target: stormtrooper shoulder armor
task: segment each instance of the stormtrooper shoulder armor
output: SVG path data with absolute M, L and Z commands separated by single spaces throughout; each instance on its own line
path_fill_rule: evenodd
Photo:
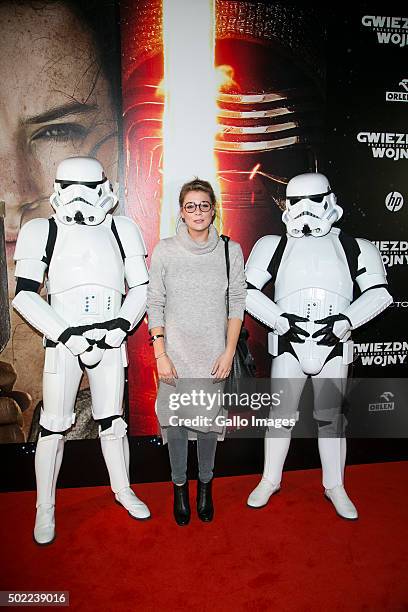
M 382 261 L 380 252 L 374 244 L 367 240 L 358 238 L 357 242 L 360 249 L 360 254 L 358 258 L 358 268 L 356 280 L 362 292 L 374 287 L 387 284 L 386 273 L 384 265 Z
M 260 289 L 271 279 L 272 275 L 268 269 L 277 248 L 281 240 L 281 236 L 273 235 L 266 235 L 258 240 L 255 244 L 248 259 L 246 266 L 246 275 L 248 283 L 248 288 L 253 288 Z
M 126 258 L 138 255 L 147 255 L 147 250 L 142 235 L 138 226 L 132 219 L 124 216 L 114 216 L 113 219 L 119 235 L 120 240 L 122 244 Z
M 47 243 L 49 227 L 49 223 L 48 219 L 42 218 L 37 218 L 31 220 L 21 227 L 18 237 L 15 250 L 14 257 L 16 261 L 23 259 L 40 259 L 44 256 L 46 243 Z
M 127 217 L 121 216 L 115 216 L 113 219 L 123 250 L 125 266 L 125 275 L 127 283 L 130 288 L 147 283 L 149 278 L 145 259 L 147 252 L 143 237 L 137 224 Z
M 15 276 L 21 278 L 27 278 L 42 283 L 44 274 L 48 264 L 44 261 L 49 230 L 49 223 L 48 219 L 42 218 L 36 218 L 26 223 L 20 230 L 17 241 L 14 256 L 16 263 Z

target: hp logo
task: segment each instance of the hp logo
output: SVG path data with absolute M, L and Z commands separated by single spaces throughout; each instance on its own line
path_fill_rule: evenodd
M 402 194 L 398 192 L 394 191 L 387 194 L 385 201 L 385 204 L 387 209 L 391 212 L 398 212 L 402 207 L 404 203 L 404 199 Z

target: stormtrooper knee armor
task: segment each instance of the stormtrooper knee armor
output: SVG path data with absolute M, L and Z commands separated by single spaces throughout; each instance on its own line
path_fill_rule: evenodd
M 393 302 L 387 288 L 386 273 L 378 250 L 370 241 L 352 238 L 332 225 L 341 218 L 342 211 L 326 177 L 319 173 L 307 173 L 295 177 L 288 182 L 286 194 L 286 206 L 281 218 L 286 226 L 286 233 L 283 237 L 272 235 L 263 237 L 254 246 L 246 266 L 248 284 L 247 299 L 247 312 L 271 329 L 268 339 L 269 351 L 273 357 L 271 378 L 286 378 L 299 382 L 300 391 L 309 376 L 315 384 L 319 379 L 344 380 L 353 357 L 352 331 L 375 317 Z M 323 470 L 323 483 L 326 497 L 331 500 L 340 516 L 351 519 L 357 518 L 357 511 L 344 490 L 344 470 L 346 443 L 344 436 L 325 437 L 319 434 L 319 449 Z M 270 437 L 265 438 L 265 467 L 262 481 L 249 497 L 248 506 L 259 507 L 267 503 L 271 494 L 279 489 L 283 466 L 290 442 L 290 436 Z M 261 290 L 268 283 L 273 284 L 273 298 L 269 299 Z M 356 283 L 360 292 L 359 297 L 353 301 L 353 288 Z M 300 392 L 294 403 L 294 411 L 300 396 Z

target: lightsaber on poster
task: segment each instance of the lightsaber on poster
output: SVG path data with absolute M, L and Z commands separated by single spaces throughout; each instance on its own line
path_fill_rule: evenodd
M 215 0 L 196 2 L 189 0 L 163 0 L 164 93 L 165 103 L 163 118 L 163 179 L 162 204 L 160 224 L 160 237 L 173 236 L 178 212 L 178 195 L 182 184 L 196 176 L 211 182 L 218 196 L 219 192 L 214 144 L 218 129 L 217 122 L 217 101 L 218 86 L 215 69 Z

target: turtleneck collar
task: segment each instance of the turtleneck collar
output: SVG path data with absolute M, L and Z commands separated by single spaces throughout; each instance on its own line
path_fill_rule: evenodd
M 197 242 L 192 239 L 184 222 L 181 222 L 177 231 L 177 238 L 185 249 L 197 255 L 206 254 L 212 252 L 218 244 L 219 238 L 218 232 L 212 223 L 209 227 L 209 233 L 208 240 L 204 242 Z

